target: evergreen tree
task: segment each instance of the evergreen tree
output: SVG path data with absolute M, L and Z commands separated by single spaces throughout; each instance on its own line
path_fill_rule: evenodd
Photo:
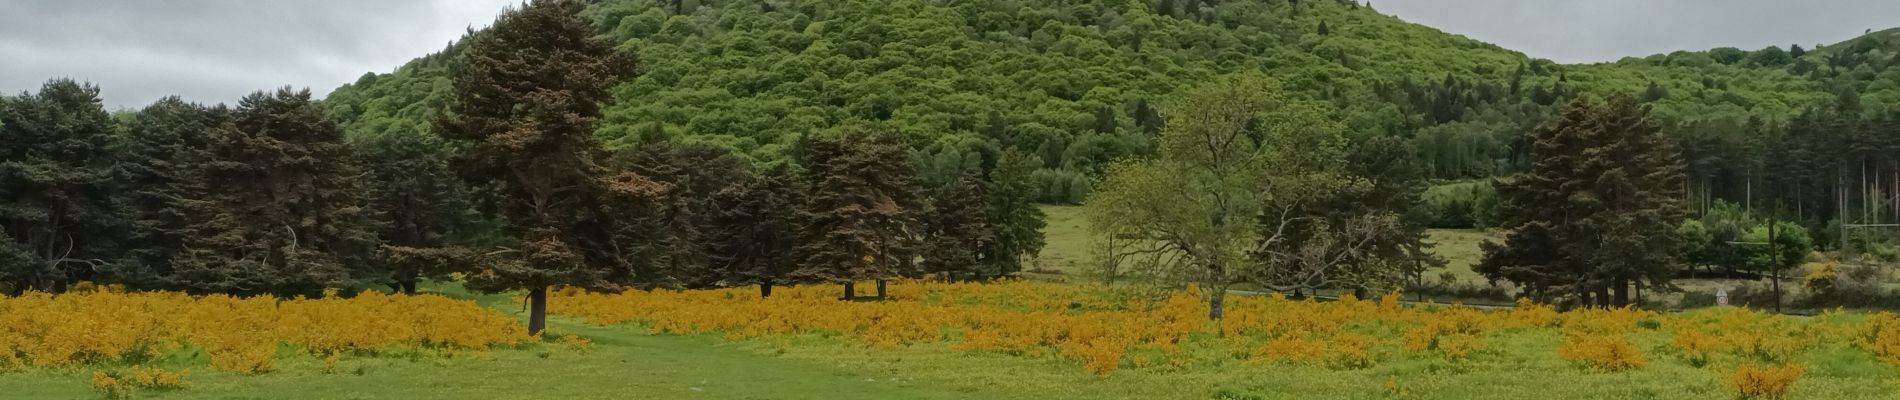
M 580 14 L 586 5 L 572 0 L 535 0 L 518 9 L 505 11 L 489 29 L 467 36 L 465 52 L 453 75 L 454 94 L 438 123 L 442 134 L 467 148 L 463 171 L 473 184 L 494 186 L 498 197 L 491 206 L 501 222 L 500 232 L 508 244 L 488 254 L 467 277 L 472 288 L 488 291 L 527 289 L 530 306 L 529 331 L 538 333 L 545 325 L 547 288 L 559 284 L 599 290 L 620 290 L 620 282 L 631 281 L 632 254 L 619 244 L 625 221 L 642 213 L 636 199 L 653 197 L 666 189 L 664 185 L 634 173 L 612 173 L 599 163 L 605 155 L 593 131 L 610 88 L 629 72 L 632 63 L 619 57 Z
M 186 202 L 185 248 L 172 260 L 170 283 L 196 292 L 298 294 L 315 295 L 323 289 L 352 285 L 365 278 L 375 237 L 365 229 L 367 220 L 348 166 L 342 131 L 311 98 L 309 91 L 284 88 L 271 92 L 257 92 L 242 98 L 230 121 L 214 131 L 209 139 L 209 158 L 201 172 L 207 192 Z
M 204 197 L 206 190 L 202 166 L 209 161 L 209 133 L 229 122 L 229 110 L 221 106 L 209 108 L 168 96 L 136 113 L 125 126 L 117 151 L 122 158 L 115 173 L 128 223 L 127 262 L 114 268 L 116 280 L 136 288 L 161 288 L 163 278 L 171 274 L 170 260 L 184 247 L 186 229 L 190 224 L 187 200 Z
M 951 280 L 983 275 L 985 249 L 992 247 L 995 237 L 990 225 L 984 186 L 975 170 L 966 169 L 962 176 L 937 189 L 932 198 L 932 206 L 924 224 L 924 234 L 927 245 L 922 266 L 925 272 L 934 273 Z
M 918 243 L 913 235 L 921 229 L 915 216 L 920 204 L 912 186 L 913 172 L 897 134 L 852 132 L 839 137 L 813 140 L 806 147 L 803 163 L 811 178 L 809 194 L 800 212 L 801 229 L 797 252 L 802 261 L 791 276 L 801 281 L 819 281 L 843 284 L 846 300 L 854 296 L 854 282 L 861 280 L 879 280 L 916 275 L 912 260 L 917 254 Z
M 466 259 L 468 250 L 461 247 L 474 238 L 477 219 L 471 214 L 470 191 L 450 166 L 447 145 L 435 136 L 419 132 L 394 131 L 360 135 L 351 139 L 353 161 L 358 171 L 358 180 L 375 223 L 374 230 L 383 247 L 387 277 L 381 279 L 403 293 L 415 293 L 417 281 L 423 278 L 441 278 Z
M 101 106 L 97 87 L 59 78 L 45 83 L 38 93 L 0 99 L 0 161 L 0 227 L 10 239 L 0 250 L 0 260 L 0 276 L 8 279 L 14 292 L 32 288 L 58 292 L 74 281 L 96 279 L 96 272 L 117 256 L 121 222 L 113 204 L 111 136 L 113 132 L 110 118 Z
M 1661 137 L 1645 106 L 1629 95 L 1619 95 L 1600 106 L 1583 99 L 1570 104 L 1559 118 L 1534 131 L 1536 163 L 1530 171 L 1500 184 L 1510 225 L 1516 227 L 1503 246 L 1487 243 L 1485 260 L 1476 269 L 1490 278 L 1515 281 L 1541 296 L 1580 295 L 1601 305 L 1629 305 L 1631 286 L 1667 288 L 1678 263 L 1680 208 L 1684 180 L 1679 152 Z
M 1001 152 L 995 166 L 991 171 L 986 187 L 989 224 L 992 239 L 983 250 L 984 265 L 979 274 L 987 276 L 1003 276 L 1021 271 L 1023 259 L 1039 255 L 1046 242 L 1042 231 L 1047 225 L 1044 213 L 1034 204 L 1039 195 L 1033 175 L 1041 163 L 1035 156 L 1011 147 Z
M 1330 34 L 1330 31 L 1329 27 L 1325 21 L 1321 21 L 1318 26 L 1317 33 L 1322 36 L 1326 36 Z
M 726 148 L 707 144 L 672 144 L 657 139 L 621 154 L 620 161 L 633 171 L 667 185 L 668 189 L 658 196 L 654 217 L 629 222 L 639 227 L 626 234 L 645 237 L 644 241 L 652 245 L 635 246 L 642 253 L 637 257 L 651 261 L 635 272 L 637 287 L 710 288 L 729 278 L 727 267 L 733 264 L 737 254 L 725 247 L 732 243 L 718 239 L 728 234 L 719 219 L 738 199 L 730 198 L 745 188 L 752 175 L 750 163 Z
M 754 284 L 760 287 L 761 297 L 769 297 L 774 285 L 792 283 L 788 276 L 797 261 L 793 254 L 797 240 L 796 207 L 803 203 L 796 174 L 790 165 L 781 163 L 767 169 L 763 173 L 750 178 L 743 185 L 720 193 L 722 206 L 716 219 L 715 241 L 722 244 L 722 251 L 730 255 L 726 269 L 726 283 L 730 285 Z

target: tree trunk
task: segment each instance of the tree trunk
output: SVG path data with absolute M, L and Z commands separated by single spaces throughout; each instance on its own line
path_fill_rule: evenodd
M 1216 289 L 1211 291 L 1209 298 L 1209 318 L 1212 320 L 1220 320 L 1223 316 L 1223 309 L 1225 290 Z
M 412 278 L 406 280 L 397 282 L 398 289 L 402 294 L 413 295 L 417 293 L 417 280 Z
M 773 283 L 769 280 L 761 280 L 760 284 L 760 292 L 761 298 L 769 298 L 771 294 L 773 287 Z
M 855 282 L 845 282 L 843 285 L 843 294 L 840 300 L 852 300 L 855 296 Z
M 1613 300 L 1608 287 L 1599 287 L 1597 291 L 1598 306 L 1607 309 L 1612 307 Z
M 887 289 L 886 285 L 887 281 L 882 279 L 876 280 L 876 286 L 877 298 L 881 299 L 885 299 L 887 295 Z
M 1619 278 L 1613 281 L 1612 292 L 1613 290 L 1612 306 L 1619 307 L 1628 306 L 1630 298 L 1629 295 L 1629 285 L 1627 279 Z
M 533 335 L 537 334 L 545 329 L 546 321 L 546 309 L 547 291 L 546 287 L 539 287 L 529 291 L 530 315 L 528 323 L 528 334 Z

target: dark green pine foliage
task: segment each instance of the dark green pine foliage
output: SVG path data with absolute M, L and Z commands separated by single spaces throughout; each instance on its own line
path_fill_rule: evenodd
M 653 217 L 629 221 L 636 228 L 626 231 L 625 235 L 642 237 L 641 242 L 654 245 L 634 247 L 642 253 L 636 257 L 650 261 L 637 266 L 635 284 L 643 288 L 707 288 L 720 286 L 727 277 L 726 270 L 736 255 L 724 247 L 730 242 L 718 239 L 727 227 L 720 224 L 719 217 L 735 199 L 726 198 L 729 194 L 743 189 L 752 174 L 750 163 L 727 148 L 708 144 L 673 144 L 656 139 L 617 154 L 617 161 L 636 173 L 666 184 L 667 189 L 656 198 Z
M 1515 229 L 1502 247 L 1487 242 L 1485 259 L 1477 269 L 1492 279 L 1509 279 L 1546 296 L 1581 295 L 1599 305 L 1620 306 L 1630 304 L 1630 288 L 1671 288 L 1670 279 L 1679 263 L 1677 225 L 1685 217 L 1680 205 L 1685 180 L 1679 150 L 1662 138 L 1646 107 L 1630 95 L 1617 95 L 1601 106 L 1582 99 L 1567 106 L 1561 118 L 1535 131 L 1537 160 L 1531 171 L 1501 185 L 1507 215 Z
M 1650 117 L 1649 107 L 1628 96 L 1611 97 L 1604 107 L 1593 143 L 1602 143 L 1583 166 L 1588 174 L 1579 178 L 1592 179 L 1594 208 L 1601 209 L 1586 224 L 1599 225 L 1602 229 L 1589 238 L 1579 237 L 1575 244 L 1583 249 L 1576 254 L 1587 254 L 1596 269 L 1590 279 L 1598 286 L 1608 286 L 1609 302 L 1617 307 L 1630 304 L 1630 287 L 1673 288 L 1669 281 L 1681 263 L 1675 251 L 1679 246 L 1680 237 L 1674 234 L 1676 226 L 1686 215 L 1682 207 L 1685 180 L 1680 153 L 1671 142 L 1663 138 L 1657 125 Z
M 613 174 L 601 164 L 606 155 L 593 131 L 611 87 L 630 71 L 633 63 L 617 54 L 608 43 L 598 38 L 582 13 L 584 3 L 566 0 L 536 0 L 518 9 L 505 11 L 489 29 L 466 36 L 467 48 L 453 74 L 454 95 L 437 123 L 441 134 L 465 149 L 461 169 L 474 185 L 492 187 L 496 197 L 488 207 L 500 222 L 499 233 L 507 244 L 480 252 L 485 256 L 467 276 L 471 287 L 484 291 L 527 290 L 530 304 L 529 332 L 539 332 L 545 325 L 546 289 L 557 284 L 600 290 L 618 290 L 631 279 L 636 252 L 623 239 L 628 219 L 640 218 L 649 206 L 639 203 L 664 191 L 665 185 L 632 173 Z
M 977 170 L 965 169 L 965 173 L 936 189 L 932 197 L 930 210 L 924 222 L 924 236 L 926 247 L 922 265 L 925 272 L 936 274 L 947 280 L 975 278 L 986 274 L 985 250 L 992 247 L 995 240 L 985 202 L 987 194 Z
M 257 92 L 243 98 L 233 113 L 231 122 L 215 130 L 209 139 L 209 158 L 201 172 L 207 192 L 186 202 L 189 225 L 184 230 L 184 249 L 173 259 L 170 283 L 191 291 L 248 294 L 315 295 L 325 288 L 348 286 L 368 277 L 367 267 L 375 238 L 366 228 L 367 219 L 346 163 L 348 155 L 341 128 L 329 119 L 307 91 L 285 88 L 272 92 Z
M 10 239 L 0 246 L 0 288 L 16 292 L 28 289 L 59 291 L 74 281 L 97 279 L 96 272 L 119 256 L 116 240 L 120 235 L 122 223 L 112 203 L 112 127 L 110 117 L 101 106 L 97 87 L 63 79 L 46 82 L 37 94 L 23 94 L 17 97 L 0 97 L 0 234 Z
M 922 229 L 916 218 L 921 203 L 912 186 L 914 171 L 897 134 L 852 132 L 835 137 L 810 140 L 805 146 L 804 168 L 811 178 L 809 194 L 800 212 L 799 268 L 791 273 L 794 280 L 846 284 L 844 298 L 854 297 L 852 283 L 861 280 L 879 280 L 919 275 L 914 262 L 919 245 L 916 235 Z
M 1566 107 L 1555 119 L 1531 131 L 1531 157 L 1533 163 L 1526 172 L 1497 180 L 1494 184 L 1501 201 L 1499 205 L 1502 226 L 1511 229 L 1502 244 L 1488 241 L 1481 244 L 1485 255 L 1474 270 L 1493 281 L 1504 280 L 1517 284 L 1531 298 L 1546 302 L 1561 296 L 1580 294 L 1586 290 L 1579 283 L 1590 270 L 1585 260 L 1565 254 L 1570 221 L 1581 220 L 1587 213 L 1568 204 L 1568 192 L 1582 186 L 1573 173 L 1580 167 L 1586 143 L 1581 140 L 1595 122 L 1597 110 L 1586 101 L 1581 100 Z
M 114 267 L 114 280 L 136 288 L 162 288 L 164 277 L 172 275 L 171 261 L 184 246 L 186 230 L 192 223 L 187 200 L 203 198 L 207 192 L 204 182 L 204 167 L 212 155 L 207 151 L 211 132 L 230 123 L 230 110 L 222 106 L 209 108 L 168 96 L 134 114 L 124 126 L 117 150 L 121 157 L 116 173 L 121 195 L 118 199 L 126 214 L 128 223 L 127 262 Z
M 350 140 L 352 160 L 358 172 L 356 181 L 360 184 L 374 223 L 373 230 L 382 245 L 381 262 L 387 275 L 377 279 L 404 293 L 414 293 L 419 280 L 425 278 L 444 278 L 471 255 L 464 245 L 475 239 L 479 220 L 472 212 L 471 192 L 451 167 L 447 144 L 434 135 L 409 130 L 355 135 Z
M 992 232 L 992 239 L 982 250 L 983 264 L 978 274 L 993 277 L 1021 272 L 1024 259 L 1039 255 L 1046 242 L 1042 230 L 1047 226 L 1044 213 L 1035 203 L 1039 196 L 1039 191 L 1032 176 L 1042 162 L 1034 156 L 1012 147 L 1004 149 L 999 155 L 995 167 L 991 169 L 986 187 L 988 224 Z
M 1334 220 L 1344 224 L 1343 216 L 1352 213 L 1384 212 L 1400 216 L 1396 229 L 1381 232 L 1366 246 L 1366 262 L 1383 264 L 1388 270 L 1401 271 L 1404 276 L 1417 279 L 1427 270 L 1443 266 L 1446 261 L 1432 253 L 1425 226 L 1432 217 L 1428 209 L 1422 206 L 1422 195 L 1428 185 L 1425 172 L 1403 139 L 1389 136 L 1370 139 L 1356 145 L 1348 156 L 1346 169 L 1349 174 L 1367 180 L 1366 190 L 1346 194 L 1335 203 Z M 1360 286 L 1353 289 L 1379 290 L 1388 288 Z
M 718 193 L 719 207 L 714 218 L 716 228 L 710 239 L 719 245 L 719 249 L 725 256 L 723 268 L 727 286 L 759 285 L 762 297 L 769 297 L 774 285 L 794 283 L 788 278 L 797 260 L 793 255 L 797 238 L 796 207 L 804 202 L 797 175 L 791 164 L 777 163 L 760 174 L 751 176 L 740 185 Z

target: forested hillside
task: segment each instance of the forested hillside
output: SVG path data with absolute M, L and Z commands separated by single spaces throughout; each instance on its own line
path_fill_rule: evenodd
M 640 57 L 637 75 L 617 87 L 598 134 L 611 146 L 629 143 L 642 132 L 664 132 L 682 140 L 727 145 L 760 160 L 776 160 L 799 135 L 866 123 L 884 124 L 904 132 L 923 168 L 943 170 L 979 151 L 991 162 L 1000 147 L 1014 146 L 1037 154 L 1045 167 L 1036 174 L 1046 202 L 1077 202 L 1109 159 L 1147 151 L 1160 122 L 1152 103 L 1182 87 L 1222 73 L 1261 69 L 1291 89 L 1334 104 L 1353 139 L 1392 134 L 1406 139 L 1436 179 L 1488 178 L 1521 168 L 1525 133 L 1549 115 L 1554 105 L 1581 93 L 1635 92 L 1651 103 L 1672 134 L 1725 131 L 1778 126 L 1803 109 L 1833 104 L 1841 92 L 1856 92 L 1864 108 L 1880 109 L 1900 101 L 1889 31 L 1825 48 L 1687 51 L 1592 65 L 1561 65 L 1381 14 L 1370 5 L 1326 0 L 914 1 L 601 0 L 588 10 L 602 34 Z M 354 132 L 425 131 L 448 92 L 446 75 L 460 47 L 452 44 L 441 53 L 424 56 L 387 74 L 368 74 L 330 94 L 327 107 Z

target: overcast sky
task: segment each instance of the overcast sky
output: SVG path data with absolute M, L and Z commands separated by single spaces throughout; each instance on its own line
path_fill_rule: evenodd
M 320 95 L 369 71 L 387 72 L 409 59 L 441 49 L 469 26 L 487 25 L 498 11 L 515 0 L 0 0 L 0 92 L 12 94 L 35 89 L 49 77 L 70 77 L 100 84 L 108 108 L 139 108 L 169 93 L 204 103 L 232 102 L 248 92 L 282 86 L 309 87 Z M 1559 62 L 1599 62 L 1685 49 L 1700 50 L 1723 46 L 1757 49 L 1769 45 L 1830 43 L 1859 35 L 1865 30 L 1900 26 L 1900 0 L 1374 0 L 1375 9 L 1410 20 Z
M 519 0 L 71 0 L 0 0 L 0 92 L 11 94 L 37 90 L 49 77 L 69 77 L 99 84 L 107 108 L 140 108 L 170 93 L 201 103 L 233 102 L 249 92 L 283 86 L 308 87 L 320 95 L 369 71 L 388 72 L 412 58 L 439 50 L 462 35 L 469 25 L 486 26 L 502 8 Z
M 1680 50 L 1705 50 L 1717 47 L 1735 47 L 1753 50 L 1776 44 L 1784 48 L 1794 43 L 1811 49 L 1815 44 L 1829 44 L 1858 36 L 1868 29 L 1879 30 L 1900 26 L 1900 0 L 1372 0 L 1374 8 L 1390 15 L 1520 51 L 1530 56 L 1566 63 L 1609 62 L 1628 56 L 1643 56 Z

